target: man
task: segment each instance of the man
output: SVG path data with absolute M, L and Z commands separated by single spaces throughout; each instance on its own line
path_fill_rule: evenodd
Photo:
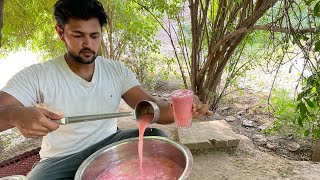
M 60 125 L 53 121 L 68 116 L 75 116 L 116 112 L 118 108 L 121 98 L 133 108 L 140 100 L 148 100 L 156 102 L 160 108 L 161 113 L 158 122 L 165 124 L 173 122 L 173 116 L 169 103 L 156 100 L 141 87 L 132 72 L 122 64 L 116 61 L 106 60 L 97 55 L 101 48 L 102 36 L 102 26 L 106 24 L 107 18 L 102 5 L 96 0 L 59 0 L 54 7 L 54 15 L 57 22 L 56 31 L 61 41 L 65 43 L 67 53 L 49 61 L 31 66 L 23 70 L 14 76 L 0 92 L 0 131 L 14 127 L 18 128 L 22 135 L 26 137 L 43 137 L 40 154 L 41 160 L 28 175 L 26 179 L 73 179 L 77 169 L 86 158 L 99 149 L 114 142 L 124 139 L 138 136 L 138 129 L 118 131 L 116 119 L 78 123 L 65 125 Z M 207 106 L 199 102 L 194 107 L 194 118 L 205 114 L 212 115 Z M 155 135 L 166 136 L 160 129 L 147 129 L 145 135 Z M 34 107 L 38 104 L 45 104 L 47 108 Z M 57 110 L 64 115 L 58 114 L 50 110 Z

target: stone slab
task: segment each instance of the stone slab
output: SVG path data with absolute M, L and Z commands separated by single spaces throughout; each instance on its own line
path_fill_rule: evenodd
M 193 122 L 191 128 L 187 129 L 178 129 L 178 137 L 180 142 L 184 144 L 190 149 L 199 149 L 220 148 L 235 147 L 239 145 L 240 137 L 233 131 L 228 123 L 224 120 L 220 120 L 216 121 L 198 122 Z

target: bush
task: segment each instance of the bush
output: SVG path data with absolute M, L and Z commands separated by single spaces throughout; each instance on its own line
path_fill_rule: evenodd
M 277 90 L 273 90 L 270 105 L 272 108 L 275 119 L 272 123 L 272 124 L 273 125 L 266 129 L 265 128 L 265 132 L 271 134 L 281 134 L 282 136 L 289 137 L 287 136 L 301 137 L 301 128 L 296 126 L 295 122 L 297 121 L 298 117 L 298 113 L 296 112 L 296 108 L 297 102 L 289 94 L 285 89 L 281 89 Z

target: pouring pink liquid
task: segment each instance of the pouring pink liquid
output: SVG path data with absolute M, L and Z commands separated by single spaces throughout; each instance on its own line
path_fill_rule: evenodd
M 153 114 L 143 114 L 145 115 L 141 115 L 138 120 L 139 130 L 139 138 L 138 147 L 138 151 L 140 162 L 140 170 L 141 174 L 143 173 L 142 169 L 143 155 L 143 141 L 144 133 L 148 125 L 149 125 L 153 118 Z
M 164 180 L 177 180 L 181 175 L 183 171 L 183 168 L 173 161 L 162 157 L 153 156 L 143 157 L 143 139 L 144 133 L 147 127 L 153 119 L 153 114 L 144 114 L 139 117 L 138 121 L 139 129 L 139 136 L 138 149 L 139 159 L 132 159 L 125 162 L 119 164 L 115 166 L 110 169 L 105 170 L 102 174 L 100 174 L 96 180 L 116 180 L 114 179 L 121 180 L 155 180 L 159 179 Z
M 192 116 L 193 95 L 193 92 L 190 90 L 182 89 L 178 90 L 176 90 L 171 93 L 172 104 L 173 110 L 174 120 L 176 127 L 181 128 L 188 128 L 191 126 Z

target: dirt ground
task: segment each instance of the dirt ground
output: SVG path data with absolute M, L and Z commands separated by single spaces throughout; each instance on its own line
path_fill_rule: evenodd
M 257 111 L 253 114 L 250 109 L 257 107 L 264 108 L 260 101 L 263 95 L 251 93 L 247 93 L 241 96 L 235 95 L 232 101 L 227 101 L 221 104 L 220 109 L 217 110 L 217 114 L 213 117 L 201 119 L 199 120 L 216 120 L 225 118 L 226 116 L 235 115 L 243 110 L 247 110 L 243 117 L 254 119 L 254 127 L 249 128 L 241 125 L 238 119 L 229 123 L 233 129 L 241 138 L 240 145 L 236 148 L 232 149 L 202 150 L 192 151 L 194 164 L 189 179 L 194 180 L 252 180 L 289 179 L 310 180 L 319 179 L 320 175 L 320 164 L 309 161 L 303 161 L 299 157 L 303 157 L 308 160 L 306 157 L 310 155 L 311 150 L 311 146 L 304 147 L 302 144 L 301 147 L 309 150 L 295 152 L 285 151 L 280 145 L 276 148 L 283 150 L 281 151 L 271 150 L 253 140 L 253 136 L 258 133 L 257 126 L 269 121 L 269 118 Z M 10 142 L 14 145 L 9 146 L 2 143 L 1 161 L 8 158 L 36 147 L 40 145 L 40 139 L 26 139 L 17 134 L 15 129 L 12 133 L 16 134 Z M 163 99 L 167 98 L 166 92 L 157 92 Z M 9 135 L 1 134 L 1 139 L 6 138 L 10 138 L 10 132 Z
M 192 180 L 206 179 L 207 180 L 255 180 L 286 179 L 312 180 L 319 179 L 320 173 L 320 165 L 305 161 L 295 161 L 286 159 L 272 154 L 266 153 L 256 149 L 249 139 L 245 138 L 241 142 L 238 148 L 229 151 L 219 150 L 205 151 L 193 153 L 194 163 L 193 169 L 190 178 Z

